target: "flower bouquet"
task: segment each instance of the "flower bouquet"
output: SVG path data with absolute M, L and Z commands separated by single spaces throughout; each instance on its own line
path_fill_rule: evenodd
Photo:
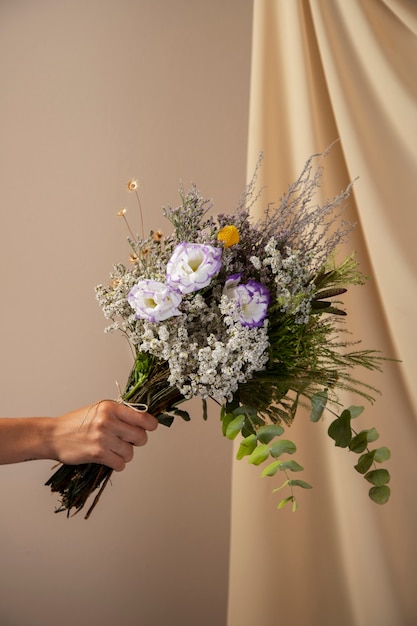
M 212 202 L 203 198 L 195 186 L 180 189 L 181 204 L 177 208 L 167 207 L 162 212 L 174 228 L 166 238 L 157 230 L 147 236 L 135 236 L 122 209 L 119 213 L 129 228 L 130 264 L 115 264 L 109 285 L 96 287 L 96 297 L 105 317 L 112 322 L 107 331 L 119 330 L 128 340 L 135 360 L 121 400 L 133 406 L 143 405 L 163 423 L 170 426 L 175 417 L 191 419 L 181 403 L 196 396 L 201 397 L 203 417 L 207 418 L 206 401 L 210 398 L 219 405 L 223 434 L 230 439 L 242 436 L 236 457 L 263 466 L 262 476 L 283 475 L 283 482 L 276 490 L 286 487 L 289 493 L 278 502 L 278 509 L 289 503 L 297 509 L 296 488 L 312 488 L 306 481 L 293 477 L 304 469 L 292 458 L 297 446 L 285 435 L 301 406 L 311 408 L 310 420 L 318 422 L 326 408 L 333 417 L 327 432 L 335 444 L 359 455 L 355 468 L 370 484 L 369 496 L 380 505 L 389 500 L 389 471 L 376 466 L 390 458 L 388 447 L 370 447 L 379 436 L 374 427 L 356 432 L 351 422 L 364 410 L 360 405 L 341 409 L 337 390 L 349 390 L 372 402 L 375 390 L 353 376 L 358 368 L 381 370 L 382 357 L 375 351 L 357 349 L 343 324 L 344 312 L 338 299 L 351 286 L 366 282 L 353 255 L 336 262 L 336 249 L 348 236 L 353 226 L 341 217 L 352 185 L 323 204 L 314 203 L 322 172 L 319 154 L 308 159 L 301 173 L 276 206 L 268 205 L 261 220 L 252 220 L 251 209 L 259 197 L 257 177 L 262 157 L 233 214 L 211 215 Z M 79 511 L 97 488 L 98 494 L 85 517 L 89 517 L 113 471 L 99 464 L 74 466 L 62 465 L 46 484 L 63 498 L 57 511 Z M 128 182 L 128 189 L 135 193 L 141 210 L 136 180 Z

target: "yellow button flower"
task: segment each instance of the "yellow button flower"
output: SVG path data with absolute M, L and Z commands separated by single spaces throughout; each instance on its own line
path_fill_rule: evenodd
M 233 225 L 225 225 L 219 232 L 217 236 L 218 240 L 224 243 L 224 246 L 228 248 L 238 243 L 240 238 L 238 229 Z

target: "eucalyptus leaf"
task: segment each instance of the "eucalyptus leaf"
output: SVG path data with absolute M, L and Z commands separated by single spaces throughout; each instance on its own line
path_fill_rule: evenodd
M 312 407 L 312 411 L 309 419 L 313 422 L 318 422 L 322 415 L 327 403 L 328 397 L 327 390 L 323 390 L 315 394 L 311 399 Z
M 349 406 L 347 410 L 348 410 L 350 414 L 352 419 L 356 418 L 357 417 L 364 411 L 364 407 L 362 406 L 356 406 L 353 405 Z
M 248 462 L 255 465 L 259 465 L 267 459 L 269 455 L 269 448 L 266 444 L 262 444 L 257 446 L 248 458 Z
M 236 417 L 232 417 L 231 421 L 228 424 L 225 430 L 225 434 L 228 439 L 235 439 L 240 432 L 244 423 L 245 419 L 245 415 L 239 415 Z M 226 415 L 225 421 L 227 417 Z
M 277 424 L 269 424 L 258 429 L 257 436 L 258 440 L 262 443 L 267 444 L 273 439 L 280 436 L 284 433 L 284 428 Z
M 367 436 L 369 431 L 365 430 L 352 438 L 349 447 L 351 451 L 359 454 L 363 452 L 367 448 L 368 440 Z
M 279 440 L 269 446 L 269 451 L 271 455 L 276 458 L 285 453 L 292 454 L 296 451 L 296 447 L 294 443 L 289 440 Z
M 273 489 L 273 493 L 277 492 L 284 488 L 284 487 L 288 486 L 289 481 L 287 479 L 282 485 L 278 487 Z
M 367 441 L 370 442 L 376 441 L 379 437 L 379 434 L 375 428 L 372 428 L 367 431 Z
M 234 418 L 233 414 L 231 413 L 225 413 L 225 414 L 221 416 L 222 426 L 222 432 L 225 437 L 227 428 L 230 423 Z
M 343 448 L 348 447 L 351 441 L 352 437 L 352 433 L 350 423 L 351 419 L 351 415 L 349 409 L 345 409 L 340 416 L 331 423 L 329 427 L 328 432 L 329 436 L 335 441 L 335 445 Z
M 385 485 L 381 486 L 376 486 L 372 487 L 369 491 L 369 497 L 376 503 L 382 505 L 386 503 L 389 499 L 391 491 L 389 487 Z
M 359 473 L 364 474 L 367 472 L 372 465 L 374 461 L 374 459 L 375 451 L 371 451 L 365 454 L 364 454 L 359 458 L 358 462 L 354 467 Z
M 233 414 L 236 416 L 243 414 L 251 419 L 255 421 L 258 419 L 257 411 L 254 407 L 247 405 L 240 405 L 233 410 Z
M 282 462 L 278 460 L 274 461 L 264 468 L 261 474 L 261 477 L 270 476 L 274 476 L 280 468 L 282 464 Z
M 312 489 L 312 486 L 306 482 L 298 479 L 293 479 L 295 480 L 290 480 L 288 484 L 291 486 L 297 486 L 306 489 Z
M 251 454 L 257 446 L 257 440 L 256 435 L 250 435 L 241 441 L 236 457 L 240 461 L 243 457 Z
M 279 461 L 277 462 L 281 464 L 280 465 L 279 469 L 283 471 L 287 470 L 295 472 L 303 471 L 304 469 L 301 465 L 294 460 L 290 459 L 289 460 L 283 461 Z
M 293 502 L 294 500 L 293 496 L 288 496 L 288 497 L 280 501 L 277 506 L 278 509 L 282 509 L 284 506 L 290 502 Z
M 377 462 L 381 463 L 390 459 L 391 455 L 390 449 L 384 446 L 379 448 L 374 451 L 374 460 Z
M 385 469 L 375 469 L 377 470 L 372 470 L 365 474 L 365 479 L 369 482 L 377 487 L 385 486 L 390 480 L 390 476 L 389 472 Z

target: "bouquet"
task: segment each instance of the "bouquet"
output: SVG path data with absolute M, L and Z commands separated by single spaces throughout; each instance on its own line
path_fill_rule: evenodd
M 352 185 L 321 205 L 315 199 L 323 169 L 319 155 L 313 155 L 306 163 L 300 175 L 276 205 L 268 205 L 258 222 L 251 217 L 251 209 L 261 194 L 256 184 L 262 155 L 234 213 L 212 216 L 212 202 L 203 198 L 194 184 L 188 191 L 180 187 L 180 206 L 163 208 L 163 215 L 172 223 L 172 232 L 165 237 L 158 229 L 145 236 L 137 181 L 130 180 L 127 188 L 136 195 L 142 226 L 142 237 L 135 235 L 126 218 L 126 208 L 118 213 L 129 229 L 130 263 L 115 265 L 108 286 L 96 286 L 96 297 L 105 317 L 111 322 L 106 331 L 119 331 L 127 338 L 132 349 L 134 363 L 121 400 L 135 407 L 143 406 L 167 426 L 176 418 L 191 419 L 181 403 L 196 396 L 201 397 L 203 418 L 207 418 L 207 399 L 218 403 L 223 433 L 229 439 L 241 438 L 236 457 L 263 466 L 262 476 L 283 476 L 277 489 L 287 488 L 287 495 L 278 501 L 278 509 L 289 503 L 297 510 L 296 489 L 310 489 L 311 485 L 298 477 L 304 468 L 293 458 L 297 446 L 285 435 L 301 406 L 309 408 L 311 421 L 319 422 L 326 408 L 333 417 L 327 432 L 336 445 L 358 454 L 355 468 L 370 484 L 369 497 L 381 505 L 390 498 L 389 471 L 376 465 L 389 460 L 390 450 L 372 445 L 379 437 L 375 428 L 356 431 L 352 422 L 363 410 L 362 406 L 341 407 L 337 391 L 350 390 L 372 403 L 375 389 L 357 380 L 355 372 L 360 368 L 380 371 L 382 358 L 377 351 L 360 350 L 342 323 L 346 314 L 339 299 L 349 286 L 366 282 L 353 255 L 336 261 L 337 247 L 346 240 L 353 226 L 342 218 Z M 97 463 L 75 466 L 62 465 L 46 484 L 63 499 L 57 511 L 79 511 L 97 488 L 98 492 L 86 516 L 90 515 L 113 471 Z

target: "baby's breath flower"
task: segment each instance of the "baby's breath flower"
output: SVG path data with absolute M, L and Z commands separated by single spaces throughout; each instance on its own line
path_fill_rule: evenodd
M 256 256 L 251 256 L 249 260 L 255 268 L 255 269 L 260 270 L 262 266 L 261 260 Z

